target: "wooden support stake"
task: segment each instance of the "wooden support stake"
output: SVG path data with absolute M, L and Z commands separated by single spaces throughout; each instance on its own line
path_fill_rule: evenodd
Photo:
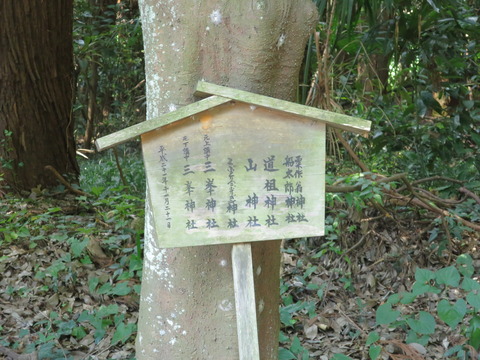
M 252 256 L 251 247 L 251 243 L 244 243 L 242 244 L 234 244 L 232 248 L 232 262 L 234 285 L 236 312 L 239 355 L 240 360 L 260 360 L 258 338 L 254 284 Z

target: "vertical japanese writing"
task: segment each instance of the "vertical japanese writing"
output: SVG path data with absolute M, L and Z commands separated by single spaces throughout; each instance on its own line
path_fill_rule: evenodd
M 211 161 L 210 162 L 211 152 L 211 146 L 210 137 L 206 134 L 205 133 L 203 141 L 204 140 L 203 150 L 205 161 L 205 168 L 204 173 L 216 171 Z
M 174 228 L 178 220 L 174 209 L 180 208 L 183 213 L 179 222 L 181 227 L 190 233 L 200 233 L 208 231 L 212 237 L 226 230 L 235 235 L 244 228 L 254 232 L 275 231 L 285 227 L 297 227 L 302 224 L 314 226 L 311 207 L 316 205 L 307 194 L 309 173 L 304 166 L 304 154 L 300 152 L 285 153 L 277 149 L 271 149 L 257 153 L 253 151 L 237 161 L 236 154 L 228 153 L 216 157 L 216 142 L 210 138 L 211 134 L 203 134 L 198 139 L 182 134 L 176 140 L 176 149 L 165 143 L 157 147 L 160 166 L 160 200 L 166 223 L 166 228 Z M 177 169 L 180 182 L 172 181 L 172 169 Z
M 184 164 L 184 169 L 183 174 L 184 176 L 189 174 L 193 174 L 194 172 L 191 170 L 189 162 L 190 155 L 189 140 L 187 136 L 184 136 L 182 140 L 183 142 L 183 147 L 182 152 L 183 150 L 183 156 L 186 162 L 185 166 Z
M 188 198 L 185 202 L 185 210 L 190 211 L 188 212 L 193 212 L 196 206 L 195 202 L 196 201 L 192 200 L 192 194 L 195 188 L 192 184 L 192 181 L 186 181 L 185 186 L 185 193 L 187 194 Z
M 275 159 L 275 155 L 272 155 L 263 160 L 264 162 L 264 170 L 270 172 L 274 172 L 280 170 L 276 168 L 275 167 L 274 163 Z
M 302 193 L 303 189 L 301 181 L 303 177 L 303 159 L 301 155 L 293 156 L 287 155 L 283 164 L 286 168 L 285 176 L 282 178 L 285 179 L 284 190 L 288 195 L 285 200 L 285 204 L 288 209 L 291 210 L 286 216 L 285 220 L 288 224 L 295 223 L 308 222 L 308 220 L 303 212 L 301 212 L 304 208 L 306 200 Z
M 228 219 L 228 223 L 227 227 L 231 229 L 237 227 L 238 227 L 238 222 L 235 217 L 238 207 L 235 195 L 235 189 L 236 185 L 235 178 L 235 169 L 234 164 L 232 158 L 228 158 L 227 166 L 228 176 L 228 187 L 229 199 L 227 205 L 227 210 L 226 208 L 227 213 L 231 213 L 234 217 Z
M 248 161 L 248 165 L 246 166 L 245 167 L 246 171 L 256 171 L 257 169 L 257 164 L 252 161 L 254 160 L 250 158 L 246 161 Z
M 167 228 L 171 228 L 171 220 L 172 220 L 170 212 L 171 211 L 170 202 L 169 186 L 168 179 L 168 174 L 167 167 L 168 161 L 166 149 L 162 144 L 158 149 L 160 163 L 162 172 L 161 173 L 162 178 L 161 178 L 163 198 L 164 202 L 164 206 L 166 221 Z

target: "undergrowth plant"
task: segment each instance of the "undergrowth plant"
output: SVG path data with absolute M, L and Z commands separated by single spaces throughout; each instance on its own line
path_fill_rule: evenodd
M 390 295 L 384 304 L 379 305 L 376 311 L 376 321 L 375 328 L 369 333 L 365 343 L 371 360 L 379 359 L 382 354 L 389 355 L 387 346 L 390 342 L 382 336 L 395 329 L 400 329 L 406 336 L 401 340 L 408 344 L 415 344 L 414 349 L 422 348 L 428 345 L 437 328 L 440 323 L 447 325 L 452 332 L 460 329 L 460 334 L 466 340 L 457 345 L 450 346 L 443 355 L 448 358 L 464 359 L 473 356 L 480 348 L 480 284 L 478 280 L 478 274 L 474 274 L 473 260 L 469 254 L 463 254 L 458 257 L 455 266 L 448 266 L 435 271 L 418 268 L 415 273 L 415 282 L 410 291 L 401 292 Z M 351 359 L 347 355 L 337 354 L 331 358 L 335 360 Z M 417 312 L 409 310 L 416 301 L 422 304 L 416 304 L 415 308 L 424 309 Z
M 120 163 L 125 167 L 124 174 L 130 185 L 127 189 L 118 177 L 118 169 L 115 161 L 108 154 L 103 158 L 86 161 L 81 165 L 84 171 L 80 187 L 91 195 L 77 197 L 74 202 L 79 214 L 66 214 L 64 208 L 49 198 L 49 194 L 45 191 L 43 199 L 19 199 L 8 196 L 0 202 L 0 210 L 4 216 L 0 216 L 0 246 L 29 249 L 27 254 L 34 254 L 36 250 L 41 250 L 49 260 L 39 261 L 32 260 L 34 285 L 30 287 L 12 282 L 0 294 L 12 301 L 33 298 L 55 299 L 52 311 L 43 312 L 15 336 L 3 336 L 5 329 L 0 328 L 0 344 L 14 350 L 19 349 L 27 353 L 36 352 L 38 359 L 74 359 L 61 345 L 61 340 L 71 338 L 79 343 L 91 336 L 96 344 L 107 341 L 110 347 L 119 346 L 131 340 L 136 333 L 136 322 L 122 302 L 117 302 L 117 298 L 128 298 L 134 304 L 138 301 L 142 271 L 144 196 L 141 183 L 144 175 L 141 157 L 133 155 L 121 157 Z M 78 289 L 85 289 L 88 296 L 103 302 L 78 313 L 78 307 L 60 295 L 66 292 L 75 298 Z M 106 266 L 95 271 L 98 260 L 90 247 L 97 242 L 101 245 Z M 4 261 L 9 262 L 8 252 L 0 260 L 0 268 Z

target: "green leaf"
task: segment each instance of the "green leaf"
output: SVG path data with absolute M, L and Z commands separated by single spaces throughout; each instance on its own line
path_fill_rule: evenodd
M 437 271 L 436 274 L 436 280 L 438 284 L 444 284 L 452 287 L 456 287 L 459 285 L 460 279 L 460 274 L 457 269 L 453 266 L 448 266 L 450 267 L 443 268 Z
M 125 343 L 136 330 L 136 325 L 133 323 L 129 323 L 125 325 L 126 324 L 122 322 L 116 327 L 116 331 L 115 331 L 111 341 L 111 345 L 115 345 L 119 342 Z
M 418 268 L 415 273 L 415 277 L 416 281 L 412 288 L 412 293 L 416 296 L 429 292 L 437 293 L 441 290 L 433 286 L 435 278 L 435 273 L 426 269 L 422 269 Z
M 299 354 L 303 352 L 305 350 L 301 344 L 301 343 L 298 337 L 296 336 L 294 336 L 290 349 L 294 354 Z
M 479 293 L 475 291 L 472 291 L 468 293 L 466 297 L 468 303 L 475 308 L 476 311 L 480 311 L 480 295 Z
M 97 286 L 99 282 L 99 278 L 97 277 L 92 277 L 89 281 L 89 285 L 88 283 L 90 293 L 94 293 Z
M 280 308 L 280 319 L 283 324 L 287 326 L 291 326 L 296 323 L 296 320 L 294 320 L 292 314 L 297 312 L 305 308 L 305 304 L 302 302 L 297 302 L 299 303 L 294 303 L 287 306 L 283 307 Z
M 105 306 L 101 306 L 98 310 L 96 314 L 96 315 L 98 318 L 102 318 L 109 315 L 113 315 L 118 313 L 119 309 L 118 310 L 118 305 L 114 304 L 110 304 L 112 305 Z
M 401 304 L 405 304 L 404 305 L 412 303 L 416 298 L 416 295 L 412 293 L 408 292 L 402 292 L 401 295 L 401 301 L 400 299 Z
M 465 300 L 461 299 L 457 300 L 457 301 L 453 306 L 446 300 L 444 299 L 439 302 L 437 307 L 437 311 L 439 318 L 452 328 L 452 329 L 456 327 L 462 320 L 467 311 L 466 304 Z
M 415 280 L 418 282 L 425 284 L 425 283 L 429 283 L 430 281 L 435 279 L 435 273 L 432 271 L 425 269 L 418 268 L 415 273 Z
M 296 356 L 289 350 L 282 348 L 280 348 L 279 351 L 279 360 L 296 360 Z
M 97 291 L 98 294 L 110 294 L 113 287 L 111 283 L 107 282 L 108 283 L 103 284 Z
M 480 317 L 476 315 L 470 321 L 470 325 L 468 330 L 469 336 L 470 334 L 468 343 L 475 349 L 479 349 L 480 345 Z
M 80 324 L 80 322 L 84 322 L 88 321 L 89 322 L 93 321 L 94 317 L 94 316 L 89 313 L 88 311 L 84 310 L 80 315 L 77 320 Z
M 409 318 L 406 320 L 408 324 L 412 330 L 419 334 L 426 335 L 434 333 L 436 323 L 434 318 L 429 312 L 420 311 L 418 320 L 414 318 Z
M 72 330 L 72 336 L 76 337 L 78 339 L 83 339 L 87 334 L 83 326 L 78 326 Z
M 441 290 L 432 285 L 428 283 L 425 283 L 415 282 L 412 288 L 412 293 L 414 296 L 418 296 L 429 292 L 434 293 L 440 293 Z
M 88 238 L 85 237 L 83 241 L 79 241 L 78 239 L 72 238 L 71 241 L 71 250 L 74 257 L 79 257 L 87 245 L 89 241 Z
M 400 299 L 400 294 L 394 293 L 388 297 L 387 302 L 391 304 L 391 305 L 395 305 L 395 304 L 399 303 Z
M 284 343 L 288 341 L 289 339 L 289 338 L 286 334 L 281 331 L 280 330 L 279 337 L 279 342 Z
M 428 335 L 424 335 L 420 336 L 415 332 L 416 331 L 410 330 L 407 335 L 406 340 L 405 340 L 407 344 L 413 343 L 417 343 L 423 345 L 423 346 L 427 346 L 428 342 L 429 342 L 430 338 Z
M 458 255 L 457 261 L 456 261 L 459 272 L 467 278 L 471 277 L 472 276 L 474 272 L 473 261 L 472 257 L 468 254 L 463 254 L 459 256 Z
M 127 282 L 122 282 L 120 283 L 119 283 L 112 289 L 110 293 L 114 295 L 123 296 L 128 295 L 132 290 L 132 289 L 128 284 Z
M 370 346 L 369 351 L 369 355 L 371 360 L 376 360 L 379 356 L 382 350 L 382 347 L 377 345 L 372 345 L 374 346 Z
M 307 291 L 308 290 L 317 290 L 321 287 L 318 284 L 310 283 L 306 286 Z
M 386 325 L 391 323 L 397 319 L 400 314 L 400 312 L 395 310 L 392 310 L 392 308 L 391 304 L 387 303 L 386 303 L 379 306 L 376 312 L 376 323 L 379 325 Z
M 480 283 L 477 281 L 467 277 L 463 279 L 462 286 L 461 286 L 463 290 L 468 291 L 476 290 L 480 290 Z
M 374 343 L 380 339 L 380 334 L 379 336 L 378 332 L 370 332 L 368 335 L 366 342 L 366 346 L 368 346 Z
M 304 278 L 305 278 L 309 277 L 312 273 L 316 271 L 317 267 L 318 266 L 312 266 L 308 268 L 307 269 L 304 274 Z

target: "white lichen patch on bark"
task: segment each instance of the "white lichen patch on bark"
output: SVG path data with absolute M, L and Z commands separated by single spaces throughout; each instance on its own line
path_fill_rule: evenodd
M 164 288 L 171 289 L 173 288 L 173 284 L 171 280 L 173 276 L 169 267 L 165 260 L 166 249 L 158 248 L 155 239 L 155 232 L 153 222 L 153 217 L 149 200 L 146 201 L 145 220 L 145 238 L 144 263 L 143 280 L 154 277 L 158 283 L 163 285 Z M 151 305 L 154 301 L 155 295 L 151 293 L 146 296 L 145 301 Z
M 161 316 L 157 315 L 156 320 L 152 325 L 152 331 L 155 331 L 162 337 L 168 336 L 168 343 L 173 346 L 177 341 L 179 336 L 187 336 L 187 331 L 183 329 L 182 330 L 181 319 L 176 319 L 185 313 L 185 309 L 178 310 L 176 306 L 173 313 L 172 311 L 169 317 L 163 319 Z
M 226 299 L 222 300 L 218 307 L 223 311 L 226 312 L 232 311 L 234 307 L 232 302 L 230 300 Z
M 265 301 L 263 299 L 260 299 L 259 303 L 258 301 L 258 312 L 259 314 L 262 313 L 265 307 Z
M 278 39 L 276 47 L 277 47 L 277 50 L 281 48 L 284 44 L 286 39 L 286 36 L 283 32 Z
M 221 10 L 214 10 L 210 15 L 210 19 L 213 24 L 217 26 L 221 24 L 222 22 L 222 15 L 220 11 Z
M 220 266 L 225 267 L 228 265 L 228 261 L 224 259 L 223 259 L 221 260 L 220 261 Z

